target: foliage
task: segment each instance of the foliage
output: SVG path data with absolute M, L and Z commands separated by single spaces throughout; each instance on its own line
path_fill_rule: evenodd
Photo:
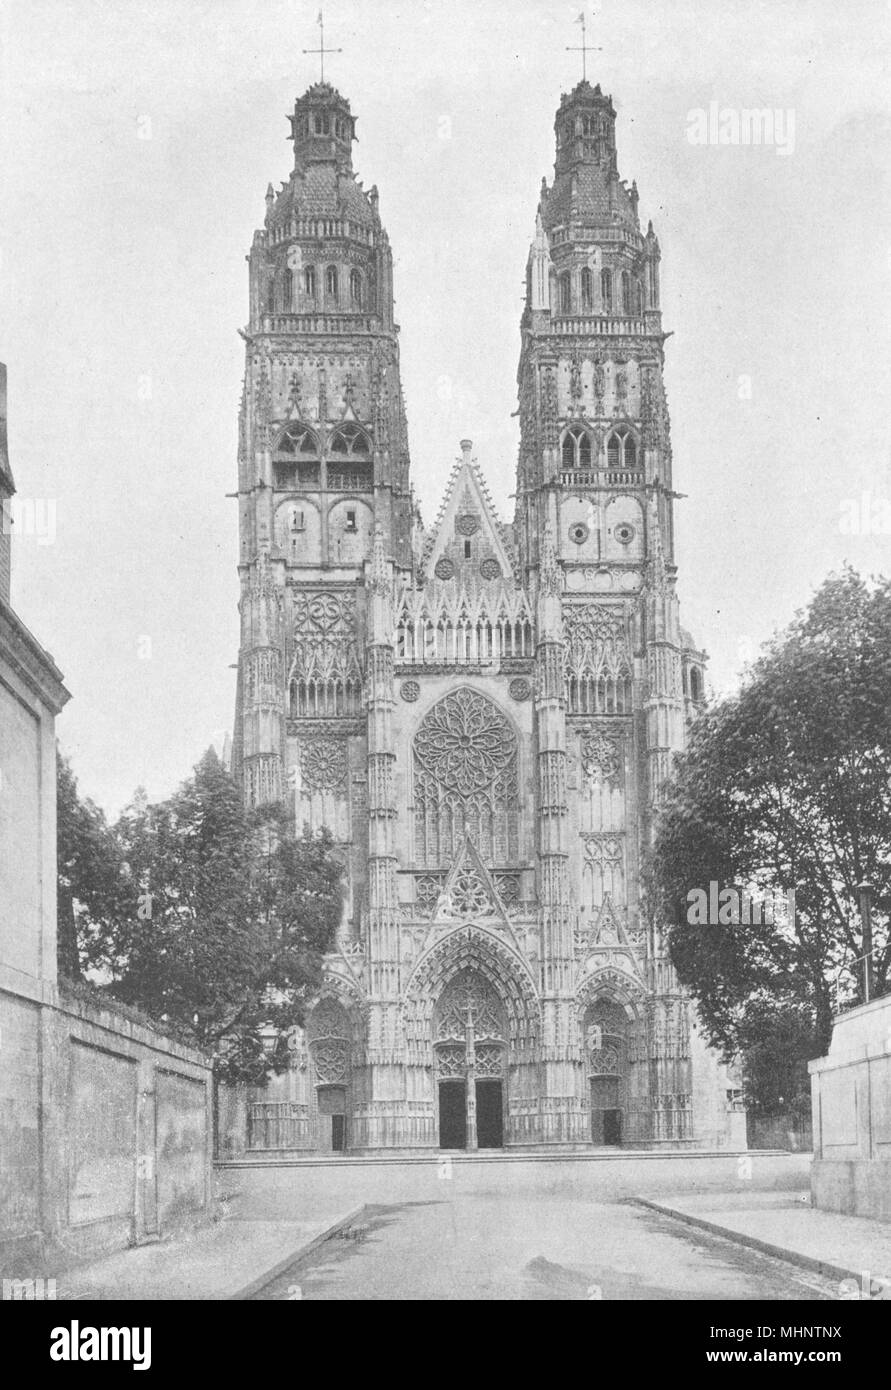
M 212 751 L 206 753 L 187 782 L 168 801 L 151 805 L 140 792 L 113 829 L 108 858 L 85 876 L 86 897 L 78 893 L 78 942 L 81 968 L 117 998 L 172 1026 L 183 1039 L 214 1052 L 218 1075 L 261 1082 L 270 1066 L 281 1065 L 282 1048 L 264 1049 L 264 1041 L 303 1021 L 307 1002 L 320 986 L 323 955 L 331 946 L 342 906 L 342 870 L 327 835 L 295 837 L 290 819 L 280 805 L 252 812 L 244 808 L 239 788 Z M 95 881 L 113 880 L 113 889 L 97 901 L 89 896 Z
M 874 994 L 885 990 L 891 956 L 888 930 L 891 894 L 891 585 L 885 579 L 868 584 L 850 569 L 826 579 L 807 609 L 766 647 L 737 693 L 708 709 L 694 725 L 688 750 L 679 759 L 657 829 L 653 866 L 654 887 L 669 927 L 670 952 L 681 979 L 693 991 L 709 1040 L 727 1055 L 743 1051 L 755 1061 L 749 1065 L 750 1087 L 777 1090 L 784 1063 L 796 1066 L 828 1049 L 837 982 L 844 1002 L 857 1002 L 862 992 L 862 937 L 858 910 L 859 884 L 871 884 L 874 904 Z M 690 924 L 687 894 L 712 882 L 776 894 L 795 890 L 795 913 L 759 923 Z

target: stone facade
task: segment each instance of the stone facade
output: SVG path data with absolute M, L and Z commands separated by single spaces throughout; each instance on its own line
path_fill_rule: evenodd
M 241 643 L 233 760 L 249 804 L 292 797 L 298 823 L 330 827 L 347 867 L 348 897 L 337 949 L 328 960 L 325 991 L 294 1043 L 292 1070 L 246 1100 L 249 1147 L 310 1149 L 549 1145 L 712 1146 L 738 1141 L 741 1119 L 727 1108 L 728 1079 L 699 1039 L 645 898 L 644 859 L 662 786 L 703 694 L 704 655 L 679 625 L 672 519 L 672 460 L 665 398 L 657 236 L 639 228 L 637 191 L 618 179 L 612 101 L 584 82 L 560 101 L 554 183 L 542 189 L 528 266 L 518 379 L 521 437 L 514 525 L 499 522 L 469 441 L 463 441 L 435 525 L 425 531 L 412 500 L 388 246 L 374 188 L 366 193 L 352 172 L 350 105 L 325 83 L 310 88 L 291 116 L 295 163 L 289 182 L 267 196 L 266 226 L 253 239 L 239 459 Z M 239 1147 L 231 1124 L 223 1148 Z
M 828 1055 L 810 1062 L 814 1147 L 810 1181 L 815 1206 L 846 1214 L 891 1221 L 891 997 L 886 996 L 856 1007 L 836 1018 Z

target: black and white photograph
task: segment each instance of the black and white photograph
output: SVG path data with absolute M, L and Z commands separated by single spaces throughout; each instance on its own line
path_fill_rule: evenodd
M 41 1313 L 21 1345 L 32 1364 L 117 1361 L 138 1371 L 175 1365 L 164 1307 L 236 1302 L 564 1302 L 672 1304 L 680 1369 L 734 1363 L 852 1366 L 885 1326 L 848 1305 L 891 1299 L 891 227 L 891 5 L 884 0 L 413 0 L 1 0 L 0 52 L 0 1305 L 7 1332 Z

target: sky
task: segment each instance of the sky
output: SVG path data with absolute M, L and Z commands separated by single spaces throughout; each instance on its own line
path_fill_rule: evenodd
M 13 606 L 61 667 L 72 695 L 57 728 L 83 792 L 114 816 L 142 784 L 153 798 L 167 796 L 232 723 L 238 641 L 235 502 L 237 422 L 247 309 L 247 249 L 263 218 L 266 184 L 286 181 L 293 165 L 285 114 L 318 73 L 315 0 L 2 0 L 0 15 L 0 359 L 8 363 L 10 456 L 22 506 L 14 546 Z M 824 576 L 847 561 L 866 574 L 891 570 L 891 442 L 889 438 L 889 4 L 876 0 L 605 0 L 588 14 L 588 73 L 615 101 L 620 176 L 638 181 L 642 222 L 652 218 L 662 246 L 662 300 L 672 432 L 681 618 L 710 656 L 710 688 L 729 692 L 762 642 L 804 605 Z M 380 211 L 391 240 L 414 483 L 428 525 L 462 437 L 469 437 L 504 518 L 511 518 L 518 437 L 516 378 L 525 265 L 542 175 L 552 176 L 554 110 L 580 76 L 578 1 L 332 0 L 325 6 L 327 74 L 358 116 L 357 176 L 380 189 Z M 692 143 L 695 115 L 718 102 L 718 112 L 770 107 L 784 139 L 771 145 Z

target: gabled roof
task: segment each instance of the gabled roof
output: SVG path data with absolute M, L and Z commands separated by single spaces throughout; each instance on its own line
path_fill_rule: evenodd
M 466 587 L 478 587 L 477 578 L 485 580 L 487 576 L 481 566 L 485 560 L 497 561 L 499 573 L 492 572 L 492 579 L 516 579 L 507 533 L 498 518 L 485 482 L 475 460 L 471 458 L 472 441 L 462 440 L 462 457 L 453 468 L 437 518 L 424 546 L 422 566 L 426 576 L 434 576 L 439 561 L 450 561 L 457 579 Z M 469 563 L 465 555 L 465 541 L 470 541 L 473 553 Z

